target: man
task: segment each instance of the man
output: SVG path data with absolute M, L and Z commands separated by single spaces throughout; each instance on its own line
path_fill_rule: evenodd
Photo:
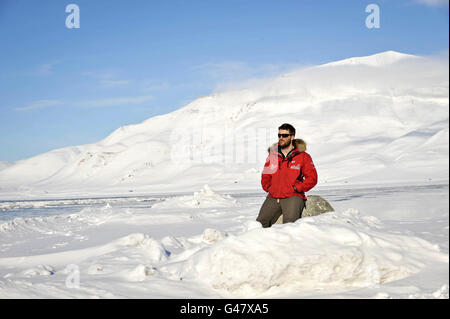
M 281 214 L 283 215 L 283 223 L 294 222 L 300 218 L 307 199 L 305 193 L 314 187 L 317 183 L 317 173 L 311 157 L 306 151 L 306 143 L 300 139 L 295 139 L 295 129 L 292 125 L 285 123 L 278 128 L 278 143 L 276 143 L 269 148 L 269 153 L 262 174 L 261 181 L 262 187 L 268 194 L 260 210 L 257 220 L 261 223 L 264 228 L 269 227 L 277 221 Z

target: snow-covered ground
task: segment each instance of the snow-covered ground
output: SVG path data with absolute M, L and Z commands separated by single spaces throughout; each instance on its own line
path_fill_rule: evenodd
M 85 200 L 88 204 L 76 200 L 23 202 L 2 202 L 0 229 L 0 298 L 271 298 L 448 298 L 449 276 L 449 193 L 448 184 L 412 186 L 376 186 L 360 188 L 323 188 L 311 193 L 327 198 L 336 211 L 313 217 L 307 217 L 290 224 L 278 225 L 264 230 L 255 219 L 265 196 L 263 192 L 223 194 L 216 192 L 207 185 L 188 195 Z M 34 211 L 34 217 L 17 217 L 8 214 L 18 209 Z M 56 205 L 54 213 L 48 214 L 41 208 L 46 205 Z

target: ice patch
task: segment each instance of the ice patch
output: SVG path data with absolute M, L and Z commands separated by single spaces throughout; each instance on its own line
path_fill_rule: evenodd
M 63 208 L 69 206 L 90 206 L 113 203 L 121 204 L 128 203 L 137 203 L 143 201 L 148 201 L 157 200 L 152 197 L 132 198 L 120 197 L 118 198 L 113 198 L 73 199 L 49 200 L 25 200 L 11 201 L 13 200 L 0 201 L 0 210 L 5 211 L 16 209 L 43 208 Z

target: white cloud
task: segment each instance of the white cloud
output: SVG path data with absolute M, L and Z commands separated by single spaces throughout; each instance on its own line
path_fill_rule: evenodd
M 69 105 L 73 107 L 95 108 L 98 107 L 108 107 L 123 106 L 136 105 L 144 103 L 150 101 L 155 97 L 148 95 L 143 96 L 138 96 L 120 97 L 97 99 L 80 101 L 70 102 L 59 100 L 45 99 L 41 100 L 37 100 L 28 104 L 24 106 L 13 108 L 17 111 L 27 111 L 63 105 Z
M 139 86 L 142 92 L 148 92 L 163 91 L 167 90 L 171 87 L 170 86 L 167 80 L 166 80 L 165 80 L 143 79 L 145 80 L 138 81 Z
M 37 100 L 25 106 L 20 107 L 16 107 L 15 110 L 20 111 L 26 111 L 31 110 L 44 108 L 51 107 L 59 105 L 62 105 L 64 102 L 60 100 Z
M 121 87 L 129 85 L 133 81 L 129 79 L 124 79 L 119 76 L 120 71 L 116 69 L 107 69 L 103 70 L 96 70 L 86 71 L 81 73 L 82 76 L 86 76 L 92 79 L 94 79 L 100 88 L 114 88 Z
M 124 106 L 140 104 L 147 102 L 153 99 L 153 96 L 145 95 L 147 96 L 120 97 L 101 99 L 97 99 L 84 101 L 73 103 L 81 107 L 93 108 L 98 107 L 105 107 Z
M 50 64 L 43 64 L 37 67 L 36 72 L 37 74 L 42 75 L 48 75 L 53 73 L 52 69 L 51 71 L 53 65 L 49 63 Z
M 417 3 L 423 4 L 429 6 L 435 7 L 442 6 L 449 6 L 449 0 L 416 0 Z
M 55 62 L 46 63 L 38 65 L 35 69 L 34 72 L 35 75 L 44 75 L 44 76 L 53 74 L 55 73 L 53 70 L 54 66 L 62 61 L 53 61 Z
M 118 71 L 109 69 L 107 70 L 97 70 L 85 71 L 81 73 L 81 75 L 96 79 L 107 80 L 111 80 L 117 77 L 117 72 Z
M 129 84 L 130 82 L 130 80 L 100 80 L 99 82 L 102 87 L 110 88 L 115 87 L 124 86 Z
M 283 63 L 277 64 L 263 64 L 251 65 L 245 62 L 237 61 L 224 61 L 220 62 L 210 62 L 192 67 L 192 71 L 200 74 L 209 84 L 215 86 L 215 91 L 231 90 L 236 89 L 241 89 L 250 86 L 252 86 L 266 78 L 271 78 L 293 69 L 300 67 L 300 65 L 296 64 Z

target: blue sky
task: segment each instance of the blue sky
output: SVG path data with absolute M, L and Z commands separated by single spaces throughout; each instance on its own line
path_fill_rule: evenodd
M 229 84 L 255 78 L 273 76 L 300 66 L 324 63 L 354 56 L 363 56 L 389 50 L 421 55 L 448 55 L 449 23 L 448 0 L 411 0 L 369 1 L 357 0 L 335 1 L 195 0 L 188 1 L 118 0 L 113 1 L 97 0 L 44 0 L 40 1 L 0 0 L 0 161 L 17 161 L 60 147 L 92 143 L 104 138 L 120 126 L 141 122 L 153 116 L 170 112 L 183 106 L 200 96 L 209 94 Z M 380 7 L 380 28 L 367 29 L 365 7 L 372 2 Z M 80 12 L 80 29 L 66 28 L 66 6 L 72 3 L 78 5 Z

